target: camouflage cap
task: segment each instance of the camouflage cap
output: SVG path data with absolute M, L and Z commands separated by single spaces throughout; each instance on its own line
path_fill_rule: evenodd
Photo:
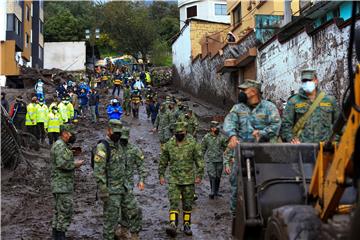
M 187 123 L 185 122 L 176 122 L 175 125 L 174 130 L 175 128 L 175 132 L 182 132 L 187 130 Z
M 305 79 L 307 80 L 311 80 L 315 77 L 316 73 L 317 72 L 313 69 L 305 69 L 301 70 L 301 80 Z
M 219 122 L 217 121 L 211 121 L 210 126 L 212 128 L 218 128 L 219 126 Z
M 116 119 L 113 119 L 109 120 L 109 127 L 111 128 L 113 132 L 122 132 L 122 128 L 123 126 L 121 121 Z
M 171 101 L 171 96 L 166 96 L 165 100 L 166 98 L 166 101 Z
M 68 132 L 73 135 L 75 134 L 74 127 L 72 125 L 68 124 L 64 124 L 60 126 L 60 132 L 64 132 L 64 131 Z
M 256 88 L 260 91 L 261 89 L 261 83 L 255 80 L 249 79 L 245 79 L 243 83 L 238 86 L 239 89 L 246 89 L 251 87 Z
M 123 127 L 122 130 L 121 139 L 126 139 L 126 140 L 130 138 L 130 128 L 126 127 Z

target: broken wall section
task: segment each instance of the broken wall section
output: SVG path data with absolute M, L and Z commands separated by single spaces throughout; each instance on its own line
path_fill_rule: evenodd
M 336 22 L 324 27 L 312 35 L 309 35 L 305 30 L 296 35 L 284 43 L 280 43 L 276 38 L 265 44 L 263 48 L 258 49 L 257 60 L 257 77 L 263 84 L 264 97 L 276 101 L 281 98 L 286 100 L 290 95 L 291 89 L 297 92 L 300 87 L 300 70 L 306 68 L 312 68 L 316 70 L 320 84 L 320 88 L 329 94 L 333 95 L 340 101 L 348 84 L 348 76 L 347 57 L 349 45 L 350 25 L 337 27 Z M 357 19 L 356 25 L 360 28 L 360 21 Z M 355 64 L 355 56 L 353 61 Z

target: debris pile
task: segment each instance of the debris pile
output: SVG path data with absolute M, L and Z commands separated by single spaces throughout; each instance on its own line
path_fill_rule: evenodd
M 151 68 L 150 72 L 154 86 L 161 86 L 168 85 L 172 83 L 172 68 L 170 67 L 153 67 L 155 68 Z

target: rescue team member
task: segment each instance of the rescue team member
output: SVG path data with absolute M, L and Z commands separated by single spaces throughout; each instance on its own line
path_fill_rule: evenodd
M 22 97 L 20 94 L 16 99 L 14 104 L 11 106 L 9 114 L 12 118 L 14 124 L 16 128 L 20 130 L 24 130 L 25 124 L 26 115 L 27 111 L 27 107 L 25 102 L 24 102 Z
M 257 81 L 249 79 L 246 79 L 243 84 L 239 85 L 240 92 L 239 95 L 239 99 L 243 99 L 242 102 L 235 105 L 233 107 L 225 118 L 223 128 L 224 131 L 228 137 L 228 145 L 229 151 L 233 150 L 239 142 L 266 142 L 275 141 L 280 130 L 281 122 L 278 110 L 274 104 L 261 98 L 261 84 Z M 235 215 L 237 196 L 237 168 L 238 164 L 235 163 L 231 171 L 228 163 L 225 164 L 225 171 L 228 175 L 231 172 L 230 180 L 231 186 L 231 201 L 230 208 L 234 216 Z M 226 155 L 226 159 L 230 159 L 232 158 Z
M 42 141 L 40 142 L 43 143 L 44 143 L 46 135 L 45 130 L 45 126 L 47 121 L 48 113 L 48 108 L 44 102 L 44 98 L 40 98 L 38 103 L 36 106 L 36 113 L 37 131 L 37 139 Z
M 84 162 L 84 160 L 74 160 L 73 153 L 69 148 L 69 144 L 73 144 L 76 140 L 74 130 L 73 132 L 72 125 L 61 125 L 60 138 L 53 145 L 50 152 L 52 165 L 51 182 L 51 187 L 55 202 L 54 207 L 54 213 L 52 222 L 53 234 L 53 239 L 58 240 L 65 240 L 65 234 L 71 222 L 73 214 L 73 205 L 74 183 L 74 178 L 75 168 L 79 168 Z
M 294 144 L 303 143 L 316 143 L 328 140 L 332 131 L 332 127 L 338 115 L 339 110 L 338 109 L 335 97 L 327 95 L 319 89 L 319 83 L 315 71 L 310 69 L 301 70 L 301 80 L 302 84 L 298 94 L 293 95 L 287 102 L 282 121 L 281 134 L 283 141 L 290 142 Z
M 201 151 L 201 147 L 191 135 L 186 133 L 187 125 L 183 122 L 177 122 L 175 125 L 175 135 L 165 144 L 160 156 L 159 166 L 158 171 L 160 184 L 165 185 L 165 171 L 169 166 L 168 194 L 170 205 L 170 214 L 169 212 L 170 223 L 166 230 L 167 234 L 174 237 L 177 234 L 178 218 L 180 207 L 179 201 L 181 196 L 183 212 L 183 230 L 186 235 L 192 235 L 191 226 L 191 214 L 195 191 L 195 183 L 200 185 L 204 170 L 204 165 Z
M 202 145 L 202 152 L 206 161 L 206 166 L 207 172 L 209 176 L 211 192 L 209 195 L 209 199 L 214 199 L 214 196 L 220 196 L 219 191 L 220 183 L 223 170 L 223 154 L 227 146 L 227 139 L 220 134 L 220 127 L 218 121 L 211 121 L 210 132 L 205 135 L 202 140 L 201 147 Z
M 28 132 L 37 137 L 37 123 L 36 119 L 37 103 L 37 97 L 32 97 L 31 101 L 32 102 L 27 105 L 26 118 L 25 124 Z
M 120 90 L 122 83 L 121 74 L 120 69 L 117 69 L 116 72 L 115 77 L 114 75 L 113 85 L 114 83 L 113 88 L 113 89 L 112 93 L 113 97 L 116 92 L 117 89 L 117 95 L 120 96 Z
M 58 140 L 60 132 L 60 126 L 62 125 L 61 116 L 58 110 L 58 107 L 54 105 L 51 107 L 50 107 L 46 123 L 45 127 L 48 133 L 49 144 L 51 145 Z

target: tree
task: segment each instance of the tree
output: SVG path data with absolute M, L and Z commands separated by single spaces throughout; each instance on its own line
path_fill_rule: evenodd
M 78 31 L 78 20 L 73 16 L 69 10 L 64 9 L 60 14 L 55 15 L 51 17 L 45 22 L 44 26 L 46 30 L 44 35 L 45 35 L 46 42 L 47 41 L 73 41 L 78 40 L 78 35 L 77 37 Z

